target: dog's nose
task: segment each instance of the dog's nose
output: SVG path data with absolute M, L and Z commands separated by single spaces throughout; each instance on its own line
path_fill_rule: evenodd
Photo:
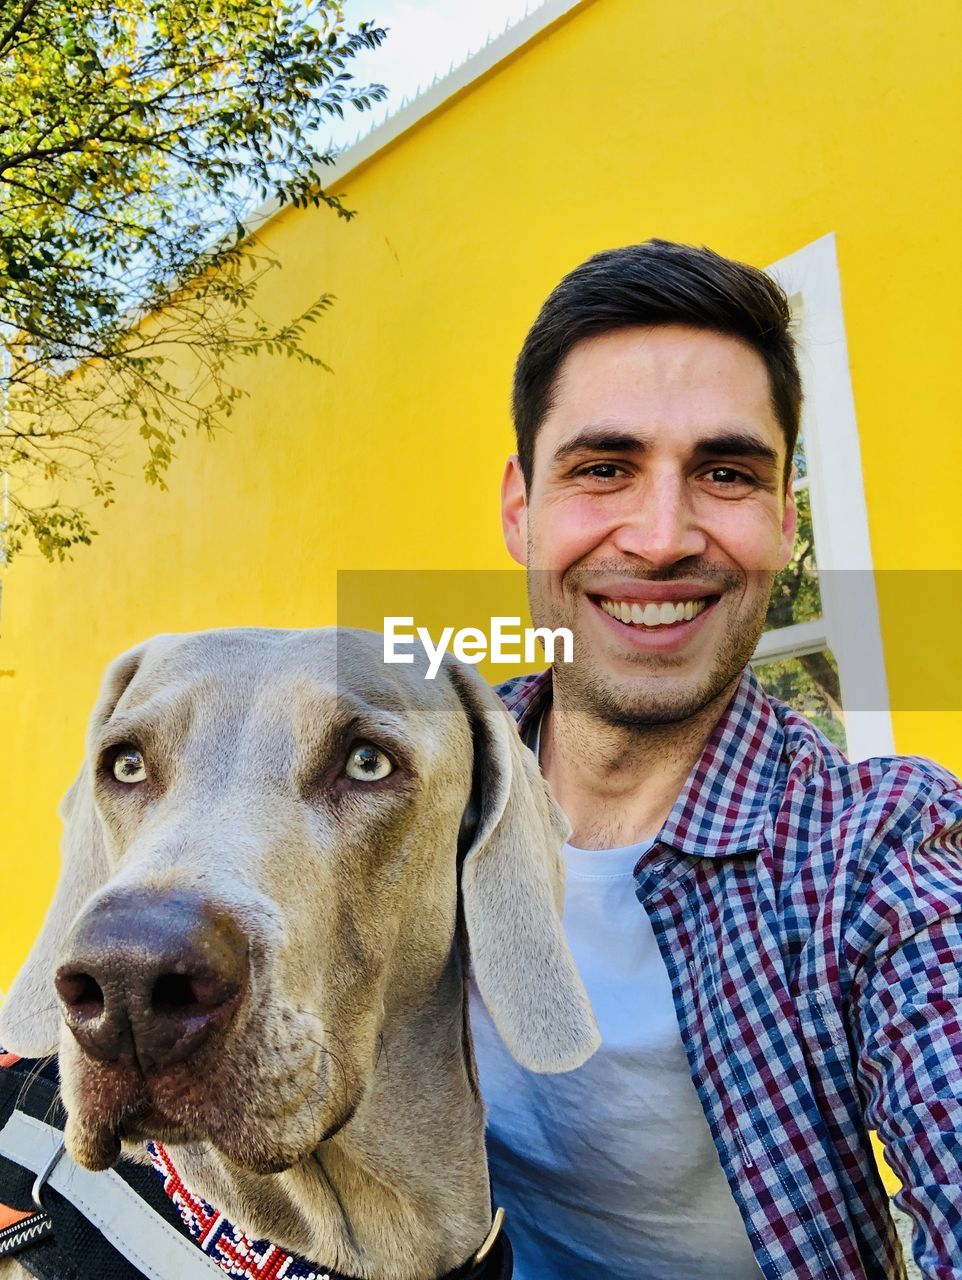
M 55 980 L 65 1022 L 85 1052 L 97 1060 L 139 1065 L 144 1072 L 155 1071 L 187 1059 L 230 1023 L 246 989 L 249 969 L 247 939 L 230 916 L 193 893 L 126 891 L 99 902 L 77 923 L 67 943 Z

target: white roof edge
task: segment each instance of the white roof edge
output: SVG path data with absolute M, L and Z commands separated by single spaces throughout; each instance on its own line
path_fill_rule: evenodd
M 446 101 L 480 78 L 567 13 L 581 6 L 585 0 L 543 0 L 542 4 L 489 42 L 446 75 L 399 109 L 357 142 L 340 152 L 334 164 L 323 171 L 323 186 L 326 190 L 440 107 Z M 288 204 L 276 196 L 255 209 L 244 222 L 244 226 L 253 233 Z

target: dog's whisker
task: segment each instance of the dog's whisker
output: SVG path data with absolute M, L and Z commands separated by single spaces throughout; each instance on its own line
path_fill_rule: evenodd
M 344 1093 L 344 1104 L 347 1105 L 347 1092 L 348 1074 L 346 1069 L 341 1061 L 331 1049 L 312 1038 L 308 1038 L 308 1042 L 314 1044 L 321 1053 L 326 1055 L 338 1070 L 341 1076 L 341 1082 L 345 1086 Z
M 387 1068 L 390 1072 L 390 1061 L 387 1049 L 387 1046 L 383 1030 L 379 1033 L 378 1040 L 378 1050 L 377 1057 L 375 1061 L 375 1070 L 379 1064 L 382 1052 L 384 1053 Z
M 44 1069 L 56 1058 L 56 1053 L 51 1053 L 37 1060 L 24 1080 L 18 1092 L 15 1107 L 20 1108 L 35 1081 L 40 1078 Z M 55 1107 L 60 1098 L 60 1092 L 58 1088 L 51 1105 Z

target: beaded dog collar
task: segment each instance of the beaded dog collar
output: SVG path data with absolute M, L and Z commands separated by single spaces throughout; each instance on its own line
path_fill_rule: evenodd
M 185 1184 L 166 1150 L 160 1143 L 148 1142 L 146 1148 L 153 1167 L 162 1181 L 164 1191 L 174 1204 L 195 1242 L 232 1280 L 353 1280 L 327 1268 L 318 1270 L 317 1265 L 281 1249 L 266 1240 L 253 1240 Z M 500 1208 L 495 1216 L 489 1236 L 473 1258 L 450 1274 L 449 1280 L 482 1280 L 486 1277 L 507 1279 L 511 1274 L 511 1249 L 501 1230 L 504 1214 Z
M 153 1167 L 162 1180 L 164 1190 L 175 1206 L 199 1248 L 233 1280 L 350 1280 L 330 1270 L 318 1270 L 316 1265 L 276 1247 L 267 1240 L 253 1240 L 194 1192 L 185 1184 L 164 1147 L 160 1143 L 148 1142 L 146 1148 Z

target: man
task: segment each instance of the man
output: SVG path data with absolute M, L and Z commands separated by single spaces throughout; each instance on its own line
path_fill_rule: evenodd
M 566 276 L 544 305 L 518 358 L 513 399 L 519 450 L 504 473 L 503 516 L 508 551 L 527 568 L 535 625 L 572 629 L 574 660 L 501 689 L 572 827 L 565 928 L 597 1012 L 604 1042 L 593 1059 L 568 1076 L 537 1077 L 511 1063 L 477 1002 L 473 1013 L 481 1088 L 489 1107 L 489 1149 L 495 1202 L 506 1205 L 520 1280 L 605 1276 L 623 1280 L 749 1280 L 753 1277 L 878 1278 L 905 1274 L 868 1134 L 877 1129 L 903 1187 L 900 1202 L 914 1221 L 914 1254 L 926 1277 L 962 1278 L 962 792 L 959 781 L 930 762 L 894 758 L 852 765 L 802 717 L 765 696 L 747 664 L 763 627 L 773 577 L 791 555 L 796 515 L 790 479 L 802 397 L 785 296 L 762 272 L 699 249 L 654 241 L 599 254 Z

